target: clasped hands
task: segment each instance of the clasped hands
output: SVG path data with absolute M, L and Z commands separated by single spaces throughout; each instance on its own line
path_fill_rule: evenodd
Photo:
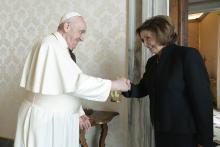
M 110 90 L 115 90 L 125 92 L 129 90 L 130 90 L 131 86 L 130 80 L 124 77 L 121 77 L 117 79 L 112 81 L 112 89 Z

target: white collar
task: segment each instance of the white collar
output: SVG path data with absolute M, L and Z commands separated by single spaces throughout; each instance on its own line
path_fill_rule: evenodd
M 58 32 L 53 33 L 51 34 L 54 35 L 56 38 L 62 45 L 63 46 L 68 49 L 68 46 L 66 41 L 62 35 Z

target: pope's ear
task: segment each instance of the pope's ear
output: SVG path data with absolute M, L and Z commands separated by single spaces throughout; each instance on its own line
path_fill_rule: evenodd
M 63 30 L 66 32 L 68 32 L 70 29 L 70 23 L 66 22 L 65 22 L 63 26 Z

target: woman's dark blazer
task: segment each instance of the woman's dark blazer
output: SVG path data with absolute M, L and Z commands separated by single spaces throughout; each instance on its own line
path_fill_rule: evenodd
M 198 143 L 208 147 L 212 144 L 213 134 L 213 114 L 212 97 L 210 89 L 210 85 L 208 75 L 204 64 L 199 52 L 195 49 L 171 44 L 161 50 L 161 56 L 155 55 L 148 59 L 143 77 L 137 85 L 132 84 L 131 90 L 123 94 L 123 96 L 140 98 L 149 95 L 150 99 L 150 108 L 151 118 L 155 131 L 167 133 L 182 134 L 195 134 L 197 138 Z

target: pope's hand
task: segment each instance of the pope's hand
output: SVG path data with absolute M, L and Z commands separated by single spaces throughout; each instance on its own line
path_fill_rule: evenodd
M 81 115 L 83 116 L 80 116 L 79 122 L 80 126 L 80 129 L 87 130 L 91 127 L 91 124 L 89 120 L 89 117 L 85 115 Z

